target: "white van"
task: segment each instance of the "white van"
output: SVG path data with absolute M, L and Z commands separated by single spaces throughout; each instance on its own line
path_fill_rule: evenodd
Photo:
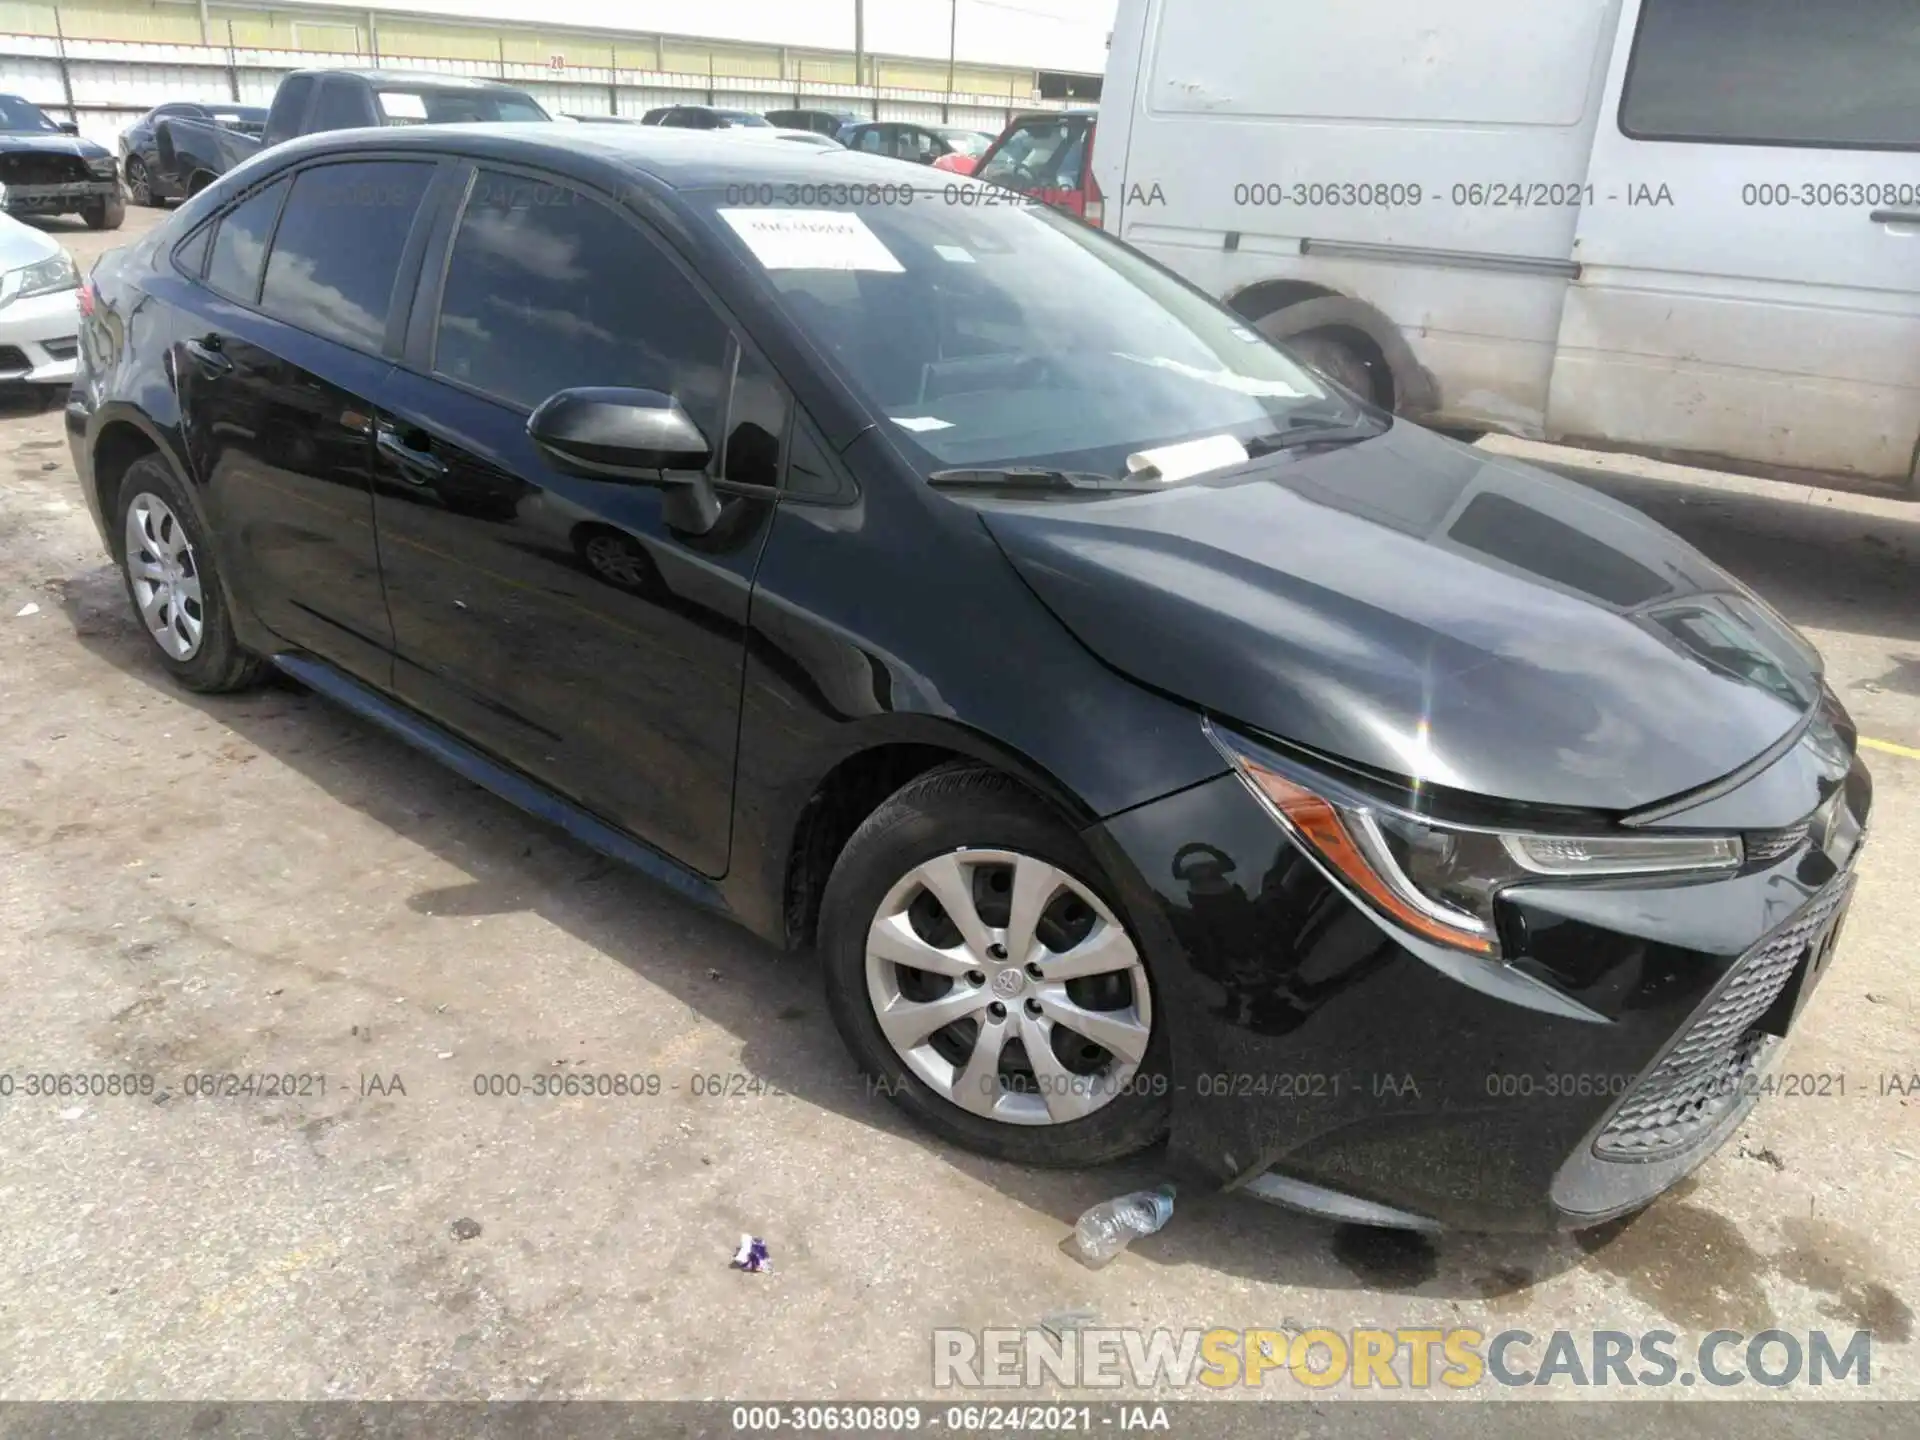
M 1095 146 L 1094 175 L 1106 199 L 1104 226 L 1251 317 L 1261 331 L 1404 414 L 1445 429 L 1488 430 L 1802 479 L 1830 473 L 1915 486 L 1920 455 L 1920 0 L 1304 0 L 1119 0 Z

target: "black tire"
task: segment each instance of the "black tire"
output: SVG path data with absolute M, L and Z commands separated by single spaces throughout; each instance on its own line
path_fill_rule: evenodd
M 144 161 L 137 155 L 129 155 L 124 163 L 125 180 L 130 203 L 136 207 L 151 208 L 158 204 L 153 195 L 151 175 Z
M 1066 871 L 1125 923 L 1105 878 L 1084 843 L 1028 790 L 1004 774 L 982 768 L 962 766 L 937 770 L 910 782 L 881 805 L 855 832 L 836 862 L 821 905 L 820 946 L 828 1005 L 837 1027 L 863 1072 L 923 1127 L 962 1147 L 993 1158 L 1031 1165 L 1071 1167 L 1111 1162 L 1142 1150 L 1165 1136 L 1171 1104 L 1165 1007 L 1157 1005 L 1145 1055 L 1131 1083 L 1087 1116 L 1055 1124 L 1031 1125 L 1009 1123 L 970 1113 L 923 1082 L 904 1062 L 880 1029 L 868 991 L 866 968 L 867 933 L 874 917 L 893 886 L 924 861 L 962 849 L 1001 849 L 1028 854 Z
M 88 228 L 94 230 L 117 230 L 124 223 L 126 202 L 119 194 L 91 202 L 82 208 L 81 215 Z
M 155 454 L 134 461 L 122 478 L 117 497 L 114 537 L 124 589 L 134 610 L 136 625 L 149 641 L 152 653 L 176 681 L 189 690 L 204 693 L 223 693 L 256 686 L 268 672 L 267 662 L 242 648 L 236 640 L 213 548 L 208 542 L 182 485 L 169 465 Z M 141 616 L 126 552 L 128 514 L 138 497 L 150 494 L 161 499 L 185 532 L 199 582 L 202 632 L 197 650 L 186 659 L 178 659 L 161 647 Z
M 1331 334 L 1320 331 L 1311 331 L 1277 343 L 1289 353 L 1369 402 L 1380 404 L 1380 390 L 1370 362 L 1354 348 Z

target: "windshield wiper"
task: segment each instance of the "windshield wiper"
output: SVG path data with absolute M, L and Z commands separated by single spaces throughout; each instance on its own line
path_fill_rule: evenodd
M 1354 443 L 1383 434 L 1388 427 L 1378 418 L 1363 412 L 1348 411 L 1336 413 L 1320 410 L 1299 412 L 1291 417 L 1280 431 L 1258 436 L 1243 442 L 1250 459 L 1302 445 Z
M 1165 482 L 1118 478 L 1097 472 L 1052 469 L 1041 467 L 1013 466 L 1007 467 L 946 469 L 929 474 L 928 483 L 935 488 L 985 488 L 1046 490 L 1058 493 L 1136 493 L 1165 489 Z

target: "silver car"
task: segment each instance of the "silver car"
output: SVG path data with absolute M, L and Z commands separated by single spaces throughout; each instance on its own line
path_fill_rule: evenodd
M 42 231 L 0 212 L 0 385 L 67 385 L 74 377 L 77 351 L 79 271 L 63 246 Z

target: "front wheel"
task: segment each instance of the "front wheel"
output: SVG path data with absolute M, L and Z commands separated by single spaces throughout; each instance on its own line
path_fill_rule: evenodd
M 116 193 L 110 197 L 103 197 L 84 206 L 80 212 L 85 223 L 91 230 L 117 230 L 122 225 L 125 215 L 125 201 Z
M 863 1071 L 920 1123 L 946 1139 L 989 1156 L 1029 1164 L 1072 1166 L 1109 1162 L 1144 1148 L 1164 1135 L 1170 1103 L 1165 1022 L 1158 1020 L 1147 962 L 1083 842 L 1032 794 L 1007 776 L 982 768 L 933 771 L 902 788 L 861 825 L 836 862 L 822 906 L 821 932 L 827 996 L 836 1024 Z

